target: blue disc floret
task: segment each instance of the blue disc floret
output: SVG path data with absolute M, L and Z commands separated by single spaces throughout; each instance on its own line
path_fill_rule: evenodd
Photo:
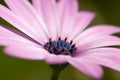
M 59 37 L 57 41 L 52 41 L 51 37 L 48 42 L 44 45 L 44 48 L 52 54 L 59 55 L 68 55 L 73 56 L 75 53 L 77 48 L 75 47 L 75 43 L 74 45 L 72 39 L 69 43 L 67 40 L 67 37 L 64 39 L 63 40 Z

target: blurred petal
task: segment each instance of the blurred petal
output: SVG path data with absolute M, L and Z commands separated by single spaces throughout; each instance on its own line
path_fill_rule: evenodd
M 33 7 L 34 7 L 42 18 L 43 18 L 42 7 L 41 0 L 32 0 Z
M 78 8 L 77 0 L 60 0 L 58 3 L 59 14 L 58 12 L 59 16 L 58 14 L 60 22 L 58 23 L 60 24 L 59 27 L 60 28 L 58 32 L 60 37 L 61 35 L 63 38 L 69 36 L 71 36 L 70 31 L 71 33 L 73 26 L 74 28 L 75 21 L 77 16 Z
M 49 64 L 58 64 L 67 63 L 67 60 L 71 57 L 69 56 L 63 55 L 59 55 L 49 54 L 45 56 L 45 61 Z
M 34 28 L 36 31 L 38 30 L 45 31 L 43 30 L 47 31 L 47 29 L 43 20 L 43 19 L 37 12 L 34 8 L 29 2 L 28 0 L 18 0 L 20 1 L 16 0 L 5 0 L 5 1 L 12 11 L 16 14 L 21 17 L 24 17 L 22 18 L 26 20 L 26 22 L 27 22 L 33 27 L 34 26 L 33 30 Z M 39 32 L 41 31 L 38 31 Z
M 80 11 L 78 15 L 76 21 L 74 29 L 73 27 L 74 32 L 74 34 L 72 30 L 71 34 L 73 34 L 69 37 L 72 39 L 76 37 L 78 35 L 87 27 L 88 27 L 88 26 L 94 18 L 95 17 L 95 13 L 84 11 Z
M 93 49 L 82 52 L 82 54 L 78 54 L 80 55 L 76 56 L 76 60 L 77 58 L 78 60 L 82 58 L 86 59 L 87 61 L 92 62 L 95 64 L 96 64 L 108 67 L 114 69 L 118 71 L 120 71 L 120 56 L 119 52 L 120 54 L 120 49 L 114 48 L 96 48 L 98 49 Z
M 90 40 L 90 38 L 93 39 L 97 38 L 102 36 L 109 35 L 120 32 L 120 28 L 115 26 L 107 25 L 96 25 L 96 26 L 89 28 L 84 31 L 78 36 L 73 40 L 76 42 L 80 41 L 78 40 L 84 41 L 84 39 Z
M 45 22 L 47 26 L 48 30 L 50 34 L 49 33 L 50 36 L 48 37 L 54 38 L 52 39 L 56 40 L 57 34 L 57 24 L 56 20 L 57 18 L 56 19 L 57 15 L 56 17 L 57 13 L 56 1 L 54 0 L 33 0 L 33 4 L 36 9 L 40 14 L 41 15 L 42 15 Z
M 72 59 L 68 61 L 70 62 L 69 63 L 76 68 L 86 74 L 94 78 L 99 79 L 102 77 L 103 73 L 103 71 L 101 67 L 97 65 L 90 62 L 83 61 L 78 59 Z
M 100 38 L 96 38 L 98 37 L 91 39 L 91 38 L 82 42 L 82 40 L 80 44 L 78 42 L 78 45 L 79 49 L 83 50 L 95 48 L 107 46 L 113 46 L 120 45 L 120 38 L 113 36 L 104 36 Z
M 28 38 L 28 37 L 21 33 L 11 28 L 5 27 L 7 26 L 0 26 L 0 45 L 7 46 L 16 46 L 20 45 L 25 46 L 32 46 L 30 47 L 34 46 L 38 47 L 39 46 L 40 48 L 40 45 L 34 42 L 36 41 L 33 40 Z
M 18 46 L 16 47 L 9 47 L 5 48 L 5 50 L 3 51 L 7 52 L 5 53 L 11 56 L 13 56 L 19 58 L 33 60 L 43 60 L 46 54 L 49 54 L 47 51 L 41 48 L 34 47 L 30 47 L 26 46 L 28 47 Z
M 38 41 L 42 43 L 46 41 L 43 41 L 40 36 L 43 36 L 41 37 L 45 39 L 43 40 L 47 40 L 45 35 L 44 32 L 41 32 L 39 31 L 39 33 L 37 33 L 37 30 L 41 30 L 42 29 L 38 29 L 38 27 L 36 31 L 36 28 L 33 27 L 33 25 L 31 25 L 32 23 L 32 18 L 27 16 L 30 16 L 28 15 L 29 13 L 28 12 L 24 12 L 24 18 L 22 14 L 22 17 L 20 16 L 16 13 L 14 13 L 8 9 L 1 5 L 0 6 L 0 17 L 2 18 L 11 24 L 15 27 L 17 28 L 26 34 Z M 15 6 L 17 9 L 17 10 L 21 11 L 21 9 L 19 9 Z M 18 1 L 17 4 L 15 3 L 17 5 L 18 5 Z M 12 0 L 8 1 L 10 2 Z M 31 21 L 31 22 L 27 22 L 30 21 Z M 34 27 L 35 26 L 37 25 L 34 25 Z M 23 8 L 22 10 L 24 10 Z M 25 16 L 26 14 L 26 18 Z M 28 19 L 29 17 L 29 21 Z M 35 19 L 34 20 L 35 22 Z

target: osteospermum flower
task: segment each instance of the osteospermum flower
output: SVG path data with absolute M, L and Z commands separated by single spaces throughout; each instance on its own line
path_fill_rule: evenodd
M 0 45 L 6 46 L 4 51 L 9 55 L 16 57 L 25 59 L 40 60 L 45 60 L 48 64 L 53 65 L 60 65 L 69 63 L 70 64 L 74 67 L 86 74 L 94 78 L 100 78 L 103 74 L 103 72 L 101 66 L 104 66 L 120 71 L 120 49 L 111 47 L 108 46 L 113 46 L 120 45 L 120 40 L 119 38 L 112 35 L 113 34 L 119 32 L 120 32 L 120 28 L 114 26 L 106 25 L 98 25 L 88 28 L 86 28 L 91 21 L 95 16 L 95 13 L 84 11 L 80 11 L 79 13 L 78 7 L 77 0 L 58 0 L 60 1 L 52 0 L 32 0 L 32 5 L 29 1 L 25 0 L 5 0 L 9 8 L 3 7 L 5 6 L 0 5 L 0 17 L 14 26 L 16 29 L 0 25 Z

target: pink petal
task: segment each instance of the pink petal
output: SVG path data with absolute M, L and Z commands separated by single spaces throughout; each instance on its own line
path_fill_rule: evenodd
M 49 64 L 58 64 L 67 63 L 67 60 L 71 57 L 69 56 L 63 55 L 59 55 L 49 54 L 45 56 L 45 61 Z
M 32 0 L 33 7 L 34 7 L 42 18 L 43 18 L 42 8 L 41 1 L 39 0 Z
M 5 53 L 11 56 L 13 56 L 19 58 L 33 60 L 43 60 L 46 54 L 49 54 L 47 51 L 41 48 L 34 47 L 30 47 L 26 46 L 28 47 L 18 46 L 17 47 L 15 46 L 13 47 L 9 47 L 5 48 L 5 50 L 3 51 L 7 52 Z
M 24 0 L 18 0 L 20 1 L 16 0 L 5 0 L 5 1 L 14 13 L 21 17 L 24 17 L 22 18 L 26 19 L 26 22 L 27 20 L 29 24 L 32 24 L 30 25 L 35 27 L 34 28 L 36 31 L 40 29 L 42 32 L 42 30 L 45 31 L 43 30 L 47 31 L 47 29 L 43 20 L 43 19 L 37 12 L 34 8 L 29 2 L 30 1 Z M 38 32 L 40 32 L 39 30 Z
M 98 49 L 94 49 L 88 50 L 83 52 L 77 56 L 76 55 L 76 59 L 78 59 L 78 60 L 82 58 L 83 58 L 88 61 L 91 62 L 95 63 L 96 64 L 108 67 L 114 69 L 118 71 L 120 71 L 120 56 L 119 52 L 120 54 L 120 49 L 114 48 L 96 48 Z
M 113 34 L 119 32 L 120 32 L 120 28 L 116 26 L 110 25 L 97 25 L 92 27 L 91 27 L 85 30 L 82 34 L 82 35 L 86 35 L 87 36 L 89 34 L 93 34 L 99 31 L 99 34 L 106 34 L 104 35 Z
M 1 5 L 0 6 L 0 17 L 2 18 L 17 28 L 31 37 L 38 41 L 42 43 L 43 42 L 45 42 L 41 40 L 43 40 L 44 37 L 44 40 L 45 40 L 47 41 L 46 36 L 43 35 L 45 34 L 39 31 L 40 33 L 39 35 L 34 28 L 32 28 L 34 27 L 29 24 L 31 23 L 26 22 L 26 21 L 23 17 L 19 16 L 16 14 L 15 14 L 8 9 Z M 42 36 L 42 39 L 41 38 L 40 36 Z
M 95 17 L 95 13 L 84 11 L 80 11 L 80 12 L 77 17 L 75 25 L 74 29 L 73 27 L 74 33 L 72 30 L 71 34 L 73 35 L 70 36 L 72 40 L 74 38 L 82 32 L 90 23 L 94 18 Z
M 87 40 L 82 42 L 82 40 L 80 44 L 78 42 L 79 47 L 78 45 L 79 49 L 83 50 L 95 48 L 99 47 L 108 46 L 113 46 L 120 45 L 120 38 L 113 36 L 103 36 L 103 37 L 96 39 L 98 38 L 94 38 L 92 41 L 91 38 Z M 95 39 L 95 40 L 94 41 L 94 39 Z
M 89 40 L 99 38 L 99 37 L 112 34 L 119 32 L 120 32 L 120 28 L 115 26 L 107 25 L 96 25 L 96 26 L 89 28 L 84 31 L 78 36 L 73 40 L 76 42 L 80 41 L 78 40 L 84 41 L 84 39 Z M 91 38 L 92 39 L 90 39 L 90 38 Z
M 64 37 L 62 38 L 69 36 L 67 37 L 71 36 L 70 32 L 71 32 L 75 24 L 76 16 L 77 18 L 78 7 L 77 0 L 61 0 L 58 2 L 58 6 L 59 14 L 58 12 L 59 16 L 58 14 L 60 22 L 59 23 L 59 32 L 58 30 L 59 36 Z
M 103 73 L 103 71 L 101 67 L 93 63 L 84 61 L 82 60 L 73 59 L 69 60 L 69 63 L 76 68 L 86 74 L 94 78 L 99 79 L 102 77 Z
M 15 30 L 10 28 L 8 30 L 7 27 L 4 26 L 0 26 L 0 45 L 3 45 L 3 46 L 18 46 L 18 45 L 22 45 L 22 46 L 35 46 L 35 47 L 38 47 L 39 46 L 40 47 L 41 46 L 35 43 L 34 43 L 34 41 L 30 40 L 23 37 L 24 35 L 23 36 L 19 34 L 18 34 L 18 31 L 15 31 Z M 12 32 L 13 30 L 14 32 Z M 14 32 L 16 32 L 15 34 Z M 11 32 L 10 29 L 11 29 Z
M 25 4 L 27 8 L 28 8 L 31 13 L 31 15 L 36 16 L 35 17 L 37 20 L 39 24 L 40 27 L 41 25 L 41 29 L 45 32 L 46 32 L 47 36 L 49 36 L 48 30 L 46 25 L 45 24 L 44 20 L 43 19 L 36 10 L 33 6 L 34 5 L 31 5 L 29 1 L 25 0 L 20 0 L 21 2 L 21 4 Z M 35 15 L 33 15 L 33 14 L 34 14 Z
M 56 14 L 57 16 L 57 10 L 56 1 L 54 0 L 33 0 L 33 4 L 36 9 L 40 14 L 41 15 L 42 15 L 47 27 L 50 34 L 49 34 L 51 38 L 54 38 L 52 39 L 56 40 L 57 34 L 57 26 L 58 28 L 57 23 L 56 21 L 58 20 L 56 20 L 57 18 Z

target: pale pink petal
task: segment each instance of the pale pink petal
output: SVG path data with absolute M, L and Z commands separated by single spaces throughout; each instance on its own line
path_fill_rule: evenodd
M 54 0 L 33 0 L 33 4 L 36 9 L 37 9 L 40 14 L 41 15 L 42 15 L 47 27 L 50 34 L 49 34 L 52 39 L 56 40 L 57 34 L 57 26 L 58 28 L 56 20 L 57 18 L 56 19 L 57 15 L 56 17 L 57 13 L 56 1 Z
M 39 15 L 39 14 L 33 6 L 34 5 L 31 5 L 29 1 L 25 0 L 20 0 L 21 6 L 23 3 L 23 6 L 24 4 L 27 9 L 25 9 L 29 11 L 30 14 L 31 12 L 31 15 L 36 19 L 36 23 L 37 21 L 39 25 L 38 28 L 39 29 L 39 28 L 45 32 L 42 33 L 47 33 L 45 34 L 49 37 L 48 29 L 47 26 L 44 21 L 42 16 Z M 17 1 L 18 0 L 16 0 L 16 1 Z M 41 31 L 39 31 L 39 32 L 40 32 Z
M 76 39 L 75 42 L 76 43 L 78 43 L 75 45 L 79 46 L 80 45 L 84 45 L 88 43 L 89 43 L 93 44 L 90 42 L 98 41 L 96 40 L 106 39 L 106 37 L 115 37 L 111 35 L 98 36 L 96 35 L 97 36 L 91 35 L 90 36 L 83 38 L 77 41 Z
M 34 47 L 30 47 L 26 46 L 28 47 L 18 46 L 16 47 L 9 47 L 5 48 L 5 50 L 3 51 L 7 52 L 5 53 L 11 56 L 13 56 L 19 58 L 33 60 L 43 60 L 46 54 L 49 54 L 47 51 L 41 48 Z
M 49 64 L 58 64 L 67 63 L 67 61 L 70 57 L 71 56 L 61 55 L 49 54 L 45 56 L 45 61 Z
M 79 37 L 78 35 L 74 40 L 76 42 L 80 41 L 78 40 L 84 41 L 84 39 L 88 40 L 98 38 L 98 37 L 112 34 L 119 32 L 120 32 L 120 28 L 115 26 L 109 25 L 97 25 L 95 26 L 94 26 L 90 28 L 87 29 L 80 34 L 79 33 Z
M 118 26 L 108 25 L 95 25 L 97 26 L 93 26 L 87 29 L 80 34 L 85 35 L 96 33 L 100 32 L 98 33 L 100 34 L 105 34 L 103 35 L 113 34 L 119 32 L 120 32 L 120 28 Z
M 95 48 L 107 46 L 113 46 L 120 45 L 120 38 L 113 36 L 103 36 L 103 37 L 96 39 L 98 38 L 94 38 L 92 41 L 91 38 L 82 42 L 81 40 L 81 43 L 79 43 L 77 44 L 79 49 L 83 50 Z
M 84 51 L 83 52 L 79 54 L 80 55 L 75 57 L 86 56 L 92 56 L 94 57 L 99 56 L 97 57 L 101 56 L 99 57 L 105 57 L 109 56 L 114 57 L 112 56 L 120 57 L 120 53 L 119 55 L 120 49 L 118 48 L 112 48 L 109 47 L 105 48 L 100 48 L 92 49 Z
M 120 49 L 114 48 L 96 48 L 98 49 L 93 49 L 85 51 L 81 53 L 77 56 L 75 58 L 79 60 L 80 58 L 80 61 L 82 57 L 83 58 L 87 61 L 92 62 L 96 64 L 97 64 L 108 67 L 114 69 L 118 71 L 120 71 L 120 56 L 119 52 L 120 54 Z
M 0 6 L 0 17 L 2 18 L 11 24 L 15 27 L 17 28 L 26 34 L 38 41 L 42 43 L 46 41 L 44 41 L 43 40 L 44 37 L 44 40 L 48 41 L 47 40 L 46 36 L 42 35 L 45 33 L 41 33 L 41 35 L 39 34 L 35 31 L 33 26 L 32 26 L 27 22 L 26 21 L 26 20 L 19 16 L 15 14 L 8 9 L 1 5 Z M 42 40 L 41 37 L 40 36 L 42 36 Z
M 30 39 L 26 39 L 28 38 L 24 35 L 20 34 L 21 33 L 11 28 L 6 27 L 4 26 L 0 26 L 0 45 L 7 46 L 16 46 L 20 45 L 25 46 L 29 46 L 40 47 L 40 45 L 36 43 L 32 40 Z M 11 30 L 11 31 L 10 32 L 10 30 Z
M 75 59 L 70 59 L 69 62 L 70 64 L 79 70 L 88 75 L 94 78 L 99 79 L 102 77 L 103 73 L 103 71 L 101 67 L 93 63 L 82 60 L 77 59 L 79 60 Z
M 32 0 L 33 7 L 34 7 L 42 18 L 43 18 L 42 8 L 41 1 L 42 0 Z
M 5 0 L 5 1 L 11 10 L 16 14 L 24 19 L 25 19 L 25 21 L 29 23 L 32 27 L 34 26 L 33 30 L 34 28 L 38 33 L 39 35 L 39 32 L 43 32 L 44 34 L 43 30 L 44 32 L 44 28 L 47 32 L 45 24 L 43 21 L 43 17 L 42 19 L 41 17 L 29 2 L 30 1 L 24 0 L 18 0 L 20 1 L 16 0 Z
M 78 7 L 77 0 L 61 0 L 58 2 L 58 6 L 59 14 L 58 12 L 59 16 L 58 14 L 60 20 L 59 25 L 60 23 L 59 28 L 59 32 L 58 30 L 59 36 L 64 37 L 62 38 L 69 36 L 67 37 L 71 36 L 70 32 L 71 32 L 75 24 L 76 16 L 77 18 Z
M 91 12 L 84 11 L 80 11 L 78 15 L 76 21 L 74 29 L 73 27 L 74 33 L 72 30 L 71 33 L 72 35 L 69 37 L 72 39 L 76 37 L 78 35 L 87 27 L 88 27 L 88 26 L 94 18 L 95 17 L 95 13 Z

